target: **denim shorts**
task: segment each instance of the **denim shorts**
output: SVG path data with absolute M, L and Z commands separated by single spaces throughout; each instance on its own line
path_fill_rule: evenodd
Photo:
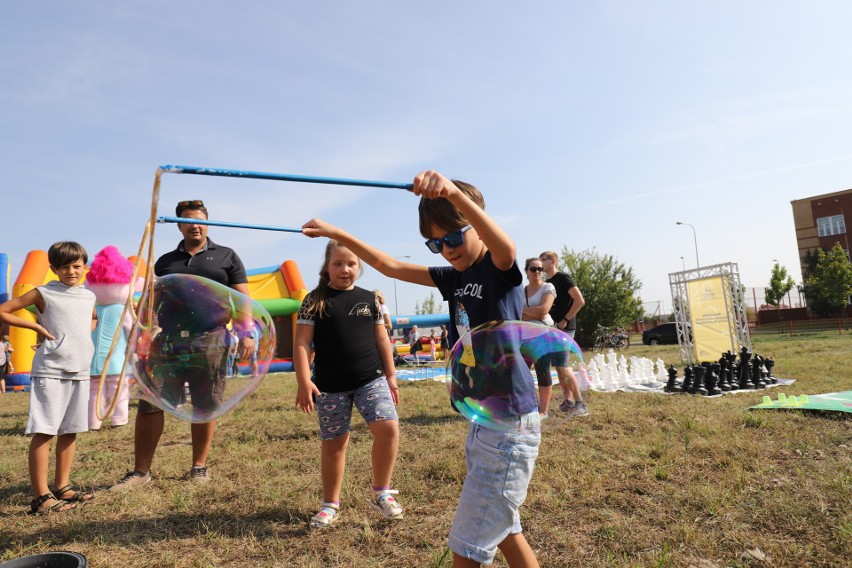
M 509 535 L 522 532 L 519 509 L 526 497 L 540 445 L 540 434 L 523 434 L 498 431 L 475 424 L 470 424 L 465 448 L 467 473 L 449 537 L 448 547 L 458 555 L 482 564 L 492 563 L 498 547 Z M 539 420 L 538 411 L 519 417 L 520 424 L 527 430 Z
M 315 399 L 322 440 L 331 440 L 349 432 L 351 424 L 352 409 L 354 405 L 368 424 L 378 421 L 389 420 L 398 421 L 396 409 L 387 381 L 384 377 L 380 377 L 355 390 L 335 393 L 320 393 Z

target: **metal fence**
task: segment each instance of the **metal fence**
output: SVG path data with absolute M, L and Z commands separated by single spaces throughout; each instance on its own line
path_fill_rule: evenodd
M 822 334 L 831 334 L 848 335 L 852 329 L 852 319 L 845 317 L 840 318 L 799 320 L 791 320 L 758 326 L 751 329 L 751 336 L 790 336 L 788 337 Z

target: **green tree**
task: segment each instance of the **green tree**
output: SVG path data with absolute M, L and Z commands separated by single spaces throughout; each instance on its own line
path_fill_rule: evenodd
M 582 293 L 586 303 L 577 315 L 577 330 L 575 338 L 581 346 L 592 346 L 599 324 L 605 327 L 620 326 L 626 327 L 643 317 L 642 301 L 638 294 L 642 284 L 631 269 L 610 255 L 602 255 L 594 249 L 577 252 L 570 250 L 565 247 L 561 256 L 564 269 L 570 274 Z
M 795 285 L 795 283 L 788 273 L 785 267 L 780 266 L 777 261 L 773 267 L 770 278 L 769 285 L 765 292 L 765 297 L 766 303 L 779 308 L 784 297 Z
M 415 314 L 419 315 L 430 314 L 441 314 L 444 306 L 442 299 L 436 299 L 434 292 L 430 292 L 429 296 L 425 299 L 423 301 L 422 305 L 418 303 L 415 304 Z
M 842 247 L 838 241 L 829 252 L 820 250 L 817 254 L 817 261 L 815 267 L 808 274 L 805 280 L 805 293 L 810 309 L 821 315 L 828 316 L 838 314 L 848 303 L 849 297 L 852 293 L 852 265 Z

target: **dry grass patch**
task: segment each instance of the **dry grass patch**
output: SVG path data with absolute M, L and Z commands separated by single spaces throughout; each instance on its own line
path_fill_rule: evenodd
M 294 411 L 294 379 L 287 374 L 268 377 L 257 392 L 221 420 L 210 462 L 214 483 L 204 486 L 183 482 L 190 461 L 189 426 L 170 418 L 155 460 L 156 479 L 138 491 L 117 495 L 103 491 L 132 466 L 132 426 L 80 435 L 73 482 L 99 488 L 96 502 L 69 513 L 39 518 L 24 515 L 30 498 L 26 470 L 27 438 L 23 437 L 28 395 L 12 394 L 0 398 L 0 561 L 49 550 L 73 550 L 86 555 L 91 566 L 153 566 L 448 567 L 446 539 L 465 472 L 463 451 L 466 423 L 450 409 L 444 386 L 431 382 L 402 383 L 402 440 L 394 482 L 407 513 L 403 522 L 385 522 L 368 506 L 370 432 L 355 417 L 344 485 L 341 521 L 329 531 L 310 531 L 306 522 L 320 504 L 319 443 L 315 419 Z M 522 509 L 525 531 L 543 566 L 633 567 L 726 566 L 846 566 L 852 553 L 852 425 L 847 414 L 820 414 L 791 411 L 747 411 L 765 392 L 753 392 L 715 398 L 619 393 L 590 395 L 591 415 L 546 432 L 527 502 Z M 778 358 L 774 374 L 798 380 L 786 395 L 850 390 L 848 362 L 852 357 L 852 339 L 844 336 L 811 340 L 759 339 L 755 351 Z M 677 363 L 677 346 L 639 347 L 629 353 Z M 770 561 L 742 560 L 743 553 L 756 548 L 765 553 Z M 495 566 L 506 566 L 499 554 Z

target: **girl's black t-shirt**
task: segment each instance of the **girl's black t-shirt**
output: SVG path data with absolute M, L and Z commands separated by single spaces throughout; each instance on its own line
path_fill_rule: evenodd
M 381 326 L 384 331 L 383 316 L 374 292 L 356 287 L 350 290 L 336 290 L 328 287 L 325 313 L 309 315 L 305 307 L 312 304 L 311 299 L 312 292 L 306 297 L 299 314 L 297 323 L 314 326 L 314 348 L 315 352 L 313 381 L 321 392 L 342 392 L 354 390 L 384 375 L 381 359 L 376 344 L 375 326 Z

